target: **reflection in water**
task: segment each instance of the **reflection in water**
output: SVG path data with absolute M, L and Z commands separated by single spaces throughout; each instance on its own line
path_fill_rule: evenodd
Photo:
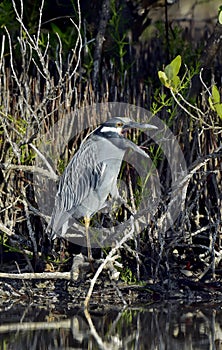
M 57 309 L 49 311 L 49 308 L 28 306 L 27 308 L 17 307 L 16 310 L 0 311 L 0 349 L 34 349 L 38 350 L 49 349 L 134 349 L 160 350 L 164 349 L 183 350 L 211 349 L 217 350 L 222 349 L 222 310 L 220 304 L 199 305 L 169 304 L 170 303 L 138 308 L 126 308 L 121 310 L 113 309 L 85 312 L 81 309 L 67 308 L 65 312 Z

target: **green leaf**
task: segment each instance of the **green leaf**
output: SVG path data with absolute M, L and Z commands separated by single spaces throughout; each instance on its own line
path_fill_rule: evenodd
M 181 65 L 181 56 L 179 55 L 169 64 L 172 66 L 173 70 L 174 77 L 176 75 L 178 75 Z
M 218 20 L 221 25 L 222 23 L 222 6 L 219 7 L 218 16 Z
M 180 82 L 181 82 L 179 77 L 177 76 L 175 76 L 172 81 L 172 85 L 174 89 L 174 90 L 178 90 L 177 89 L 180 84 Z
M 216 110 L 216 111 L 219 117 L 222 119 L 222 104 L 218 104 L 215 106 Z
M 181 82 L 179 77 L 178 76 L 179 71 L 181 66 L 181 56 L 179 55 L 173 60 L 172 60 L 170 64 L 166 66 L 164 72 L 160 71 L 158 73 L 159 78 L 162 83 L 168 88 L 172 89 L 173 90 L 177 90 L 177 89 Z
M 222 103 L 219 102 L 221 102 L 220 93 L 216 85 L 213 85 L 212 88 L 212 94 L 209 98 L 209 104 L 211 109 L 216 112 L 221 119 L 222 119 Z
M 215 104 L 218 103 L 220 103 L 220 94 L 218 89 L 216 85 L 213 85 L 212 88 L 212 94 L 213 100 Z
M 166 72 L 160 71 L 158 71 L 158 74 L 159 78 L 163 85 L 166 85 L 164 86 L 169 87 L 168 81 L 168 77 L 167 76 L 165 73 Z
M 211 95 L 208 100 L 209 102 L 210 107 L 214 112 L 215 110 L 213 99 Z
M 173 67 L 172 68 L 171 64 L 170 64 L 166 66 L 164 72 L 165 70 L 165 73 L 167 77 L 169 80 L 173 80 L 174 76 Z
M 173 60 L 172 60 L 170 64 L 166 66 L 165 71 L 166 74 L 170 80 L 172 80 L 178 75 L 181 65 L 181 56 L 179 55 Z

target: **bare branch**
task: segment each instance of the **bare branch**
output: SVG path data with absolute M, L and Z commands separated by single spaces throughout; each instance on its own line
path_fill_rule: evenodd
M 9 236 L 13 236 L 14 234 L 14 232 L 9 229 L 4 225 L 0 222 L 0 230 L 7 234 Z
M 57 272 L 53 273 L 49 272 L 33 273 L 20 273 L 22 274 L 14 273 L 4 273 L 0 272 L 0 278 L 14 279 L 25 280 L 44 279 L 42 280 L 53 279 L 59 279 L 72 280 L 72 273 L 70 272 Z
M 0 169 L 6 170 L 10 170 L 25 171 L 35 173 L 46 177 L 56 181 L 58 180 L 58 176 L 56 174 L 39 167 L 35 166 L 31 166 L 19 164 L 18 165 L 14 164 L 0 163 Z
M 131 217 L 131 224 L 132 226 L 130 231 L 125 235 L 123 237 L 119 242 L 117 242 L 115 247 L 111 249 L 111 250 L 107 256 L 97 270 L 92 280 L 91 279 L 90 287 L 88 291 L 87 295 L 85 299 L 84 304 L 85 309 L 88 309 L 89 302 L 94 288 L 96 282 L 99 276 L 105 267 L 109 262 L 111 262 L 115 261 L 116 257 L 115 255 L 118 249 L 119 249 L 123 246 L 125 242 L 133 237 L 134 231 L 134 226 L 133 217 Z
M 36 45 L 39 46 L 39 41 L 41 30 L 42 20 L 42 16 L 44 4 L 44 0 L 42 0 L 42 1 L 39 11 L 39 16 L 38 29 L 36 39 Z
M 58 178 L 55 172 L 43 154 L 31 143 L 30 144 L 30 145 L 33 149 L 44 162 L 47 167 L 48 168 L 51 175 L 51 179 L 52 178 L 56 180 L 58 179 Z

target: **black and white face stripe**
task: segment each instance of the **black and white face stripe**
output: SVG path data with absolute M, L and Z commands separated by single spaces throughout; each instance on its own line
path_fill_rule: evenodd
M 125 125 L 124 121 L 120 118 L 113 118 L 102 124 L 98 130 L 98 131 L 101 135 L 102 136 L 107 137 L 114 136 L 112 137 L 122 136 L 123 132 L 124 125 Z M 128 119 L 124 120 L 127 121 L 128 121 Z
M 122 126 L 116 125 L 118 126 L 102 126 L 100 130 L 101 133 L 116 133 L 120 135 L 122 134 L 122 130 L 123 130 Z

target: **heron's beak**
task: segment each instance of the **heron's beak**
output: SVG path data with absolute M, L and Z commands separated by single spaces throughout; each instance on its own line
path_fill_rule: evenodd
M 159 129 L 155 126 L 150 124 L 142 124 L 135 122 L 131 122 L 129 123 L 124 125 L 123 128 L 123 132 L 127 131 L 128 130 L 133 128 L 143 130 L 155 130 Z
M 129 122 L 129 123 L 124 125 L 122 131 L 123 134 L 129 130 L 130 129 L 134 129 L 132 128 L 143 130 L 156 130 L 158 129 L 156 126 L 148 124 L 142 124 L 134 122 Z M 131 141 L 127 139 L 127 143 L 129 148 L 133 149 L 135 152 L 139 153 L 144 156 L 144 157 L 149 158 L 149 157 L 141 148 Z

